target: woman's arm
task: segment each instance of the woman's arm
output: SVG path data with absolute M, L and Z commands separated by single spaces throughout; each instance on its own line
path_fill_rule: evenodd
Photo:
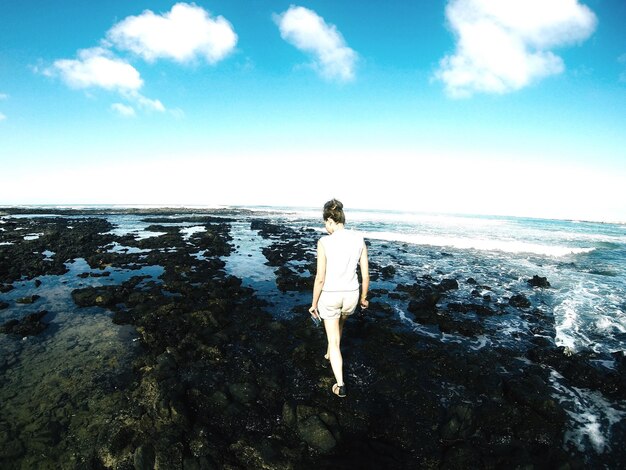
M 324 248 L 320 240 L 317 245 L 317 267 L 313 290 L 313 297 L 311 306 L 309 310 L 310 314 L 319 318 L 317 307 L 325 280 L 326 264 L 326 257 Z
M 367 295 L 369 287 L 369 270 L 368 253 L 366 244 L 363 241 L 363 247 L 359 263 L 360 263 L 362 282 L 361 296 L 360 303 L 362 308 L 367 308 L 369 304 L 367 299 Z

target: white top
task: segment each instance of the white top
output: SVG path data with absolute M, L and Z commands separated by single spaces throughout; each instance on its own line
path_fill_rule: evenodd
M 356 272 L 357 265 L 360 259 L 363 247 L 364 240 L 362 235 L 355 231 L 343 229 L 339 229 L 334 231 L 331 235 L 323 236 L 320 241 L 325 250 L 326 258 L 326 271 L 323 291 L 353 291 L 359 288 Z

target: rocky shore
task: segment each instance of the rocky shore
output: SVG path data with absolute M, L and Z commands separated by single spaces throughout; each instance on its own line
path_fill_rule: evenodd
M 622 353 L 600 358 L 590 353 L 575 354 L 556 346 L 552 315 L 519 292 L 500 299 L 473 278 L 457 279 L 453 273 L 423 273 L 417 265 L 412 283 L 394 283 L 395 265 L 379 263 L 376 253 L 389 247 L 370 241 L 372 281 L 371 307 L 350 320 L 342 343 L 348 397 L 342 400 L 329 393 L 334 380 L 326 360 L 324 334 L 309 321 L 307 301 L 314 277 L 316 233 L 257 217 L 250 219 L 250 229 L 266 240 L 263 253 L 294 316 L 278 319 L 259 294 L 225 271 L 225 261 L 236 249 L 230 225 L 249 213 L 227 210 L 182 217 L 172 210 L 142 212 L 151 231 L 163 234 L 148 238 L 111 234 L 112 224 L 104 218 L 106 211 L 92 212 L 66 211 L 59 217 L 3 218 L 0 243 L 0 313 L 13 306 L 2 298 L 19 281 L 47 275 L 66 276 L 69 261 L 82 258 L 90 265 L 84 276 L 105 276 L 109 269 L 137 270 L 138 274 L 119 284 L 75 288 L 71 297 L 78 308 L 100 307 L 110 312 L 112 322 L 136 327 L 141 345 L 129 378 L 115 391 L 116 411 L 76 437 L 71 415 L 39 420 L 53 438 L 44 456 L 34 457 L 29 439 L 34 433 L 0 417 L 0 468 L 23 468 L 24 461 L 42 468 L 171 469 L 264 468 L 268 469 L 553 468 L 620 468 L 626 460 L 621 444 L 626 438 L 624 424 L 614 426 L 608 452 L 587 455 L 564 443 L 569 415 L 553 392 L 555 373 L 571 387 L 591 390 L 616 400 L 626 400 L 626 362 Z M 511 314 L 530 325 L 514 347 L 469 347 L 492 335 Z M 46 329 L 46 311 L 5 322 L 0 331 L 20 342 L 23 336 L 53 334 Z M 460 339 L 448 342 L 403 328 L 394 307 L 398 304 L 414 322 Z M 471 302 L 451 300 L 449 294 L 461 286 L 472 290 Z M 142 268 L 158 265 L 165 269 L 157 281 L 141 274 Z M 201 224 L 204 229 L 184 237 L 178 222 Z M 527 281 L 532 289 L 550 289 L 549 281 L 539 275 Z M 12 364 L 0 357 L 0 384 Z M 614 370 L 597 366 L 600 360 L 614 361 Z M 24 233 L 37 233 L 37 238 L 25 240 Z M 16 213 L 15 209 L 0 209 L 0 213 Z M 406 245 L 398 244 L 394 250 L 408 250 Z M 110 250 L 117 243 L 125 250 Z

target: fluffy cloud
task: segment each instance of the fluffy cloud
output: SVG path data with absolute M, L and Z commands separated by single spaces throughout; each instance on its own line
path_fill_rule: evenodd
M 444 56 L 434 77 L 443 81 L 449 94 L 454 97 L 469 96 L 475 92 L 504 93 L 522 88 L 543 77 L 560 73 L 564 70 L 563 60 L 548 49 L 578 43 L 588 38 L 596 27 L 597 19 L 594 13 L 576 0 L 551 0 L 547 2 L 540 0 L 450 0 L 446 8 L 446 17 L 456 37 L 456 49 L 455 54 Z
M 81 89 L 92 88 L 101 88 L 117 92 L 124 98 L 145 110 L 151 111 L 164 112 L 165 108 L 161 101 L 150 99 L 142 95 L 139 91 L 144 84 L 138 71 L 131 65 L 125 61 L 114 56 L 111 51 L 103 48 L 92 48 L 79 51 L 77 59 L 61 59 L 54 62 L 53 66 L 45 70 L 44 74 L 51 76 L 60 76 L 68 86 Z M 130 106 L 119 103 L 115 103 L 110 107 L 119 114 L 127 117 L 135 114 L 135 110 Z
M 46 70 L 46 75 L 59 75 L 71 88 L 83 88 L 100 87 L 108 90 L 129 91 L 135 91 L 141 88 L 143 83 L 139 73 L 133 66 L 119 58 L 114 57 L 110 51 L 102 48 L 92 48 L 78 51 L 78 59 L 64 59 L 56 60 L 51 68 Z
M 141 15 L 127 17 L 110 29 L 107 35 L 107 39 L 118 48 L 131 51 L 149 61 L 161 58 L 168 58 L 180 62 L 184 62 L 192 60 L 199 56 L 205 58 L 209 63 L 214 64 L 225 57 L 234 50 L 237 41 L 237 37 L 231 24 L 220 15 L 214 19 L 203 9 L 193 4 L 177 3 L 172 7 L 171 11 L 162 15 L 158 15 L 149 10 L 144 11 Z
M 124 94 L 128 99 L 135 102 L 139 106 L 144 109 L 150 111 L 164 112 L 166 110 L 164 106 L 159 99 L 150 99 L 138 93 L 134 92 Z
M 177 3 L 172 7 L 171 11 L 162 15 L 157 15 L 147 9 L 140 15 L 127 17 L 110 29 L 98 47 L 80 50 L 76 59 L 60 59 L 41 72 L 48 76 L 59 76 L 68 86 L 79 89 L 100 88 L 117 92 L 132 105 L 115 102 L 110 108 L 115 112 L 126 117 L 135 115 L 135 108 L 148 111 L 165 112 L 166 108 L 160 100 L 146 98 L 139 91 L 143 85 L 143 81 L 138 70 L 125 60 L 115 55 L 112 50 L 129 51 L 150 61 L 165 57 L 182 63 L 201 57 L 213 65 L 233 51 L 237 42 L 237 37 L 231 24 L 221 16 L 212 18 L 207 11 L 193 4 Z M 176 118 L 183 114 L 181 110 L 170 111 Z M 40 72 L 36 66 L 35 72 Z
M 357 58 L 357 53 L 346 45 L 345 41 L 340 33 L 334 25 L 326 23 L 323 18 L 318 15 L 313 11 L 303 7 L 291 6 L 288 10 L 279 15 L 275 15 L 274 19 L 279 28 L 282 38 L 304 52 L 311 54 L 314 59 L 313 65 L 324 77 L 348 81 L 354 78 L 354 71 Z
M 115 103 L 111 105 L 111 109 L 116 112 L 121 116 L 126 117 L 134 117 L 136 114 L 134 108 L 131 106 L 120 103 Z

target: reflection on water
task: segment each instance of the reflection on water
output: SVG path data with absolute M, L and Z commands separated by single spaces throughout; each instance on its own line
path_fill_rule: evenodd
M 93 449 L 101 424 L 116 411 L 121 398 L 121 393 L 130 379 L 130 362 L 136 353 L 137 341 L 133 327 L 113 325 L 109 316 L 94 308 L 80 313 L 56 313 L 47 330 L 38 337 L 18 338 L 0 335 L 0 447 L 6 449 L 3 457 L 10 463 L 14 459 L 21 460 L 21 468 L 52 468 L 60 462 L 85 461 Z M 7 462 L 3 468 L 12 468 Z M 71 450 L 73 455 L 63 455 Z
M 99 307 L 77 309 L 71 297 L 72 290 L 83 287 L 120 284 L 135 276 L 150 276 L 146 281 L 155 280 L 165 271 L 161 266 L 149 266 L 139 270 L 130 270 L 108 267 L 103 270 L 92 270 L 84 259 L 65 264 L 69 272 L 61 276 L 50 275 L 13 283 L 14 289 L 0 295 L 0 299 L 10 306 L 0 312 L 0 324 L 12 319 L 20 319 L 26 315 L 44 310 L 49 313 L 43 319 L 49 326 L 40 335 L 21 338 L 11 335 L 0 335 L 0 468 L 58 468 L 61 461 L 66 468 L 85 468 L 97 446 L 98 436 L 107 420 L 118 411 L 125 390 L 132 378 L 131 362 L 139 351 L 138 336 L 133 326 L 120 326 L 113 324 L 109 312 Z M 17 299 L 38 295 L 32 304 L 20 304 Z M 46 260 L 53 257 L 53 252 L 45 251 Z M 79 274 L 95 274 L 86 277 Z

